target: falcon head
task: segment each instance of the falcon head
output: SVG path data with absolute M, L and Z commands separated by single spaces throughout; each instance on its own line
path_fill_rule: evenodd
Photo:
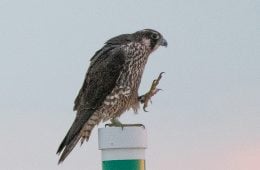
M 134 33 L 133 34 L 133 35 L 137 41 L 141 42 L 143 44 L 152 52 L 156 50 L 159 46 L 163 46 L 167 47 L 168 43 L 167 42 L 161 34 L 157 31 L 150 29 L 146 29 L 138 31 Z

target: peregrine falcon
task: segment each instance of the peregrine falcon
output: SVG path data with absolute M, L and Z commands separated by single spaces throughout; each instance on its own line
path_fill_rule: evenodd
M 58 149 L 57 154 L 62 153 L 59 160 L 59 163 L 63 162 L 68 155 L 79 141 L 81 139 L 81 144 L 89 139 L 92 129 L 102 121 L 104 122 L 110 119 L 111 125 L 118 126 L 123 126 L 117 118 L 126 111 L 132 108 L 136 113 L 140 103 L 144 104 L 143 109 L 145 110 L 148 102 L 160 89 L 156 88 L 162 75 L 162 72 L 157 79 L 153 81 L 151 88 L 146 94 L 138 96 L 138 91 L 144 69 L 150 54 L 160 46 L 167 46 L 167 42 L 159 32 L 151 29 L 144 29 L 131 34 L 123 34 L 109 39 L 101 49 L 96 52 L 90 61 L 90 65 L 87 72 L 82 86 L 74 103 L 74 109 L 77 113 L 74 121 Z

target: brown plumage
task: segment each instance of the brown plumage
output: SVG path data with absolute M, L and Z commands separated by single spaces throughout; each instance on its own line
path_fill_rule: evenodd
M 136 112 L 139 107 L 140 97 L 138 94 L 138 90 L 143 72 L 149 55 L 161 45 L 163 46 L 167 46 L 167 42 L 159 32 L 149 29 L 138 31 L 132 34 L 123 34 L 115 37 L 109 40 L 105 43 L 104 47 L 97 51 L 91 59 L 91 62 L 81 89 L 80 90 L 78 95 L 75 100 L 74 111 L 78 112 L 73 123 L 59 147 L 57 153 L 58 154 L 62 153 L 60 158 L 59 163 L 65 159 L 79 141 L 81 139 L 81 144 L 89 139 L 92 129 L 101 121 L 105 121 L 117 118 L 118 117 L 127 110 L 131 108 Z

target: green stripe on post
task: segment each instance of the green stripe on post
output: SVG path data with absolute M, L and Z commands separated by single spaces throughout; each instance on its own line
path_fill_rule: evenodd
M 102 164 L 102 170 L 145 170 L 145 160 L 114 160 L 110 161 L 103 161 Z

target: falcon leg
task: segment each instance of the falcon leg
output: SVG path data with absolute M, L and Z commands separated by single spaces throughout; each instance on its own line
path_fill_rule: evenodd
M 146 127 L 142 124 L 123 124 L 116 118 L 114 118 L 110 120 L 111 122 L 111 124 L 105 124 L 105 127 L 109 126 L 110 127 L 121 127 L 123 131 L 124 126 L 125 127 L 133 127 L 138 126 L 136 127 L 141 127 L 145 128 Z
M 147 112 L 146 107 L 148 106 L 148 102 L 151 101 L 152 96 L 154 96 L 157 92 L 161 90 L 162 89 L 158 89 L 157 86 L 158 85 L 161 78 L 162 78 L 162 74 L 165 72 L 161 72 L 158 77 L 157 79 L 153 80 L 152 84 L 149 91 L 143 95 L 142 95 L 138 97 L 139 103 L 140 101 L 143 105 L 143 109 L 146 113 Z

